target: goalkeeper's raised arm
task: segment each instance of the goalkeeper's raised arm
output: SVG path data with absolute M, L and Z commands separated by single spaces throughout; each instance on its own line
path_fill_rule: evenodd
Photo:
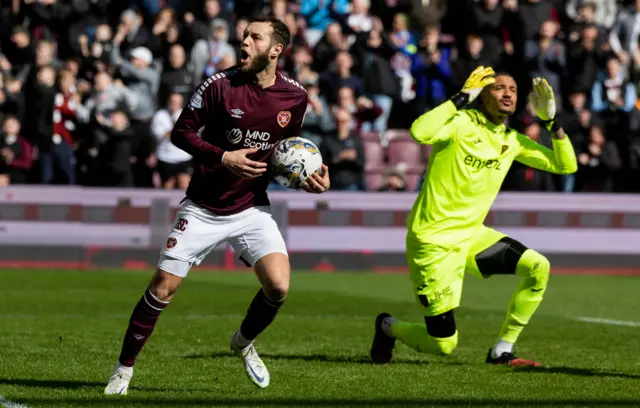
M 479 66 L 470 75 L 466 81 L 461 91 L 455 95 L 449 100 L 430 111 L 424 114 L 414 121 L 410 129 L 410 133 L 413 139 L 419 143 L 424 144 L 431 144 L 448 140 L 454 136 L 455 132 L 454 126 L 446 126 L 450 121 L 457 111 L 476 99 L 484 87 L 495 82 L 494 76 L 494 70 L 490 67 Z
M 556 117 L 556 104 L 553 90 L 546 80 L 541 78 L 534 78 L 533 83 L 533 89 L 529 97 L 529 101 L 535 113 L 545 125 L 552 136 L 553 150 L 539 144 L 523 135 L 519 135 L 521 150 L 515 159 L 520 162 L 530 167 L 558 174 L 571 174 L 577 171 L 577 161 L 574 149 Z

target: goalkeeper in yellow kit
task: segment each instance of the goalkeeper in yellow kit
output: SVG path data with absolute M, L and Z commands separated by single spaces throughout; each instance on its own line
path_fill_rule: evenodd
M 542 300 L 548 282 L 550 263 L 543 255 L 498 231 L 484 226 L 483 222 L 511 165 L 514 160 L 534 168 L 559 174 L 570 174 L 576 172 L 577 164 L 573 147 L 555 118 L 556 109 L 553 91 L 545 79 L 534 78 L 530 101 L 537 116 L 543 121 L 553 137 L 553 150 L 538 144 L 504 124 L 506 118 L 514 113 L 517 101 L 517 86 L 513 77 L 504 73 L 494 73 L 492 68 L 479 67 L 468 78 L 461 92 L 446 102 L 418 118 L 409 130 L 417 143 L 433 145 L 425 181 L 409 216 L 406 243 L 407 260 L 416 295 L 424 313 L 424 322 L 412 323 L 401 321 L 386 313 L 379 314 L 375 323 L 375 335 L 371 350 L 371 359 L 377 363 L 389 363 L 396 339 L 419 352 L 446 355 L 452 353 L 459 340 L 453 312 L 460 304 L 464 273 L 486 278 L 496 275 L 515 275 L 521 280 L 507 308 L 507 315 L 496 342 L 488 351 L 486 363 L 536 366 L 540 363 L 515 357 L 513 345 Z M 479 110 L 463 108 L 479 96 Z

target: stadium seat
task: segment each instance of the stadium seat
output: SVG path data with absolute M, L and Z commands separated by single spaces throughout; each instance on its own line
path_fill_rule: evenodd
M 376 191 L 380 188 L 382 181 L 384 172 L 386 167 L 383 163 L 378 166 L 368 167 L 365 173 L 365 178 L 366 186 L 368 191 Z
M 390 141 L 388 147 L 388 154 L 389 164 L 393 165 L 400 163 L 405 163 L 410 166 L 417 166 L 423 163 L 423 149 L 411 139 L 399 138 L 395 138 Z
M 391 142 L 393 140 L 413 140 L 410 135 L 409 131 L 405 129 L 390 129 L 385 132 L 384 138 L 387 142 Z
M 420 182 L 420 181 L 424 174 L 425 168 L 424 166 L 419 165 L 417 166 L 411 166 L 407 168 L 406 173 L 407 191 L 416 191 Z
M 365 169 L 372 167 L 377 167 L 383 165 L 384 161 L 384 149 L 379 140 L 371 140 L 363 139 L 364 150 L 365 156 Z

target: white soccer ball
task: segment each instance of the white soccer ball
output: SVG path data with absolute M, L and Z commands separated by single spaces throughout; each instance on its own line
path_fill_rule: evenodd
M 274 179 L 282 186 L 291 189 L 299 189 L 302 182 L 313 173 L 322 171 L 322 157 L 319 150 L 315 144 L 307 139 L 299 137 L 293 137 L 282 140 L 277 144 L 271 157 L 271 163 L 273 170 Z

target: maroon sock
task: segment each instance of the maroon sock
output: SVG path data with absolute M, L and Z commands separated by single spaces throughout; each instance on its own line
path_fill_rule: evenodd
M 261 288 L 254 298 L 248 309 L 246 316 L 241 325 L 240 331 L 245 339 L 252 341 L 272 323 L 284 301 L 284 300 L 278 302 L 271 300 L 267 297 Z
M 142 297 L 135 307 L 131 316 L 128 328 L 125 335 L 119 361 L 123 366 L 132 367 L 139 353 L 152 333 L 161 312 L 168 304 L 168 302 L 161 302 L 147 289 Z

